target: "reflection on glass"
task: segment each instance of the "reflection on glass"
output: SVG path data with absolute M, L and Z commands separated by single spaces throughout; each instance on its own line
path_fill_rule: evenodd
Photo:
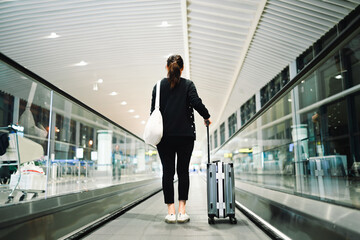
M 24 192 L 31 191 L 42 193 L 46 187 L 46 176 L 43 167 L 45 165 L 48 153 L 47 153 L 50 112 L 50 90 L 40 84 L 29 79 L 19 73 L 1 62 L 0 67 L 0 134 L 9 134 L 9 146 L 4 154 L 0 158 L 0 179 L 2 196 L 0 205 L 5 203 L 9 204 L 14 203 L 14 199 L 24 194 Z M 5 128 L 13 123 L 24 129 L 17 132 Z M 6 198 L 7 195 L 15 197 L 13 198 Z M 22 191 L 15 189 L 20 187 Z M 16 152 L 19 151 L 20 157 Z M 17 168 L 20 163 L 20 169 Z
M 325 201 L 329 201 L 353 207 L 360 208 L 360 194 L 357 189 L 360 178 L 360 63 L 359 59 L 360 41 L 360 35 L 357 35 L 340 49 L 327 57 L 324 62 L 315 68 L 285 95 L 279 99 L 257 119 L 244 129 L 238 133 L 215 153 L 215 158 L 234 162 L 236 176 L 239 180 L 269 188 Z M 270 86 L 276 88 L 277 80 L 276 77 L 271 84 L 262 89 L 261 96 L 266 97 L 270 92 Z M 302 57 L 302 69 L 311 58 L 312 53 L 309 49 Z
M 5 127 L 10 124 L 17 123 L 25 128 L 19 137 L 23 137 L 33 144 L 33 152 L 37 152 L 34 144 L 42 149 L 41 154 L 27 161 L 32 162 L 22 164 L 21 169 L 30 173 L 29 175 L 22 175 L 20 184 L 14 193 L 17 202 L 31 200 L 21 196 L 29 187 L 38 189 L 37 194 L 32 200 L 36 200 L 46 197 L 76 192 L 153 178 L 158 178 L 161 171 L 160 162 L 155 148 L 148 146 L 142 141 L 88 110 L 67 99 L 58 93 L 53 94 L 52 106 L 50 106 L 51 90 L 27 76 L 22 75 L 4 64 L 0 64 L 0 127 Z M 10 180 L 17 170 L 17 164 L 7 159 L 5 155 L 0 157 L 0 177 L 2 192 L 10 192 L 15 185 Z M 6 199 L 1 198 L 0 206 L 7 206 Z M 29 181 L 37 185 L 28 186 Z M 42 174 L 40 178 L 32 173 Z M 54 121 L 50 127 L 50 117 Z M 0 135 L 6 131 L 0 130 Z M 49 147 L 50 153 L 46 152 Z

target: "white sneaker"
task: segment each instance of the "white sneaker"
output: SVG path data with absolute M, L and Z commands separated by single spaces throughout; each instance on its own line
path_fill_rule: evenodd
M 190 221 L 190 217 L 185 213 L 185 214 L 178 213 L 177 222 L 180 223 L 185 223 L 189 221 Z
M 174 214 L 168 214 L 167 216 L 166 214 L 165 221 L 167 223 L 176 223 L 176 215 Z

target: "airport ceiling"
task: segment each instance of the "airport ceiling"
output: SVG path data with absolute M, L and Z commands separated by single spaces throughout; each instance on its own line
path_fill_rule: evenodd
M 158 80 L 166 76 L 165 66 L 167 56 L 171 54 L 181 54 L 186 62 L 183 76 L 194 81 L 200 96 L 210 112 L 214 130 L 222 123 L 257 91 L 273 78 L 292 61 L 351 11 L 359 5 L 360 0 L 191 0 L 100 0 L 96 1 L 84 0 L 61 1 L 28 0 L 24 1 L 0 1 L 0 52 L 6 55 L 61 89 L 135 134 L 141 137 L 145 122 L 149 115 L 152 88 Z M 206 133 L 200 116 L 196 114 L 198 139 L 203 139 Z

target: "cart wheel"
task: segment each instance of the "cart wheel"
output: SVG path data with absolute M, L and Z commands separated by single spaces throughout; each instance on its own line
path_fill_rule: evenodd
M 32 197 L 31 199 L 36 199 L 34 198 L 38 197 L 38 193 L 35 192 Z
M 230 217 L 230 223 L 233 224 L 237 224 L 237 219 L 234 217 Z
M 14 198 L 13 196 L 8 196 L 8 200 L 4 203 L 7 204 L 12 203 Z
M 208 222 L 211 226 L 211 224 L 215 224 L 214 218 L 210 218 L 209 216 L 208 221 Z
M 26 199 L 27 195 L 27 194 L 23 192 L 24 193 L 20 196 L 19 201 L 24 201 Z

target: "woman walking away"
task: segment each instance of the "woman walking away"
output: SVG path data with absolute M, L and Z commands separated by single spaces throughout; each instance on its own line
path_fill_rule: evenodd
M 165 218 L 166 223 L 175 223 L 176 221 L 181 223 L 188 222 L 191 218 L 187 215 L 185 206 L 188 199 L 189 183 L 189 165 L 194 145 L 194 141 L 196 137 L 193 108 L 203 117 L 205 121 L 209 120 L 210 115 L 207 109 L 202 102 L 197 93 L 194 83 L 191 81 L 180 77 L 184 67 L 183 60 L 180 55 L 173 55 L 168 58 L 166 68 L 168 72 L 167 78 L 161 79 L 160 90 L 160 109 L 163 119 L 163 136 L 161 141 L 157 146 L 163 169 L 162 183 L 165 203 L 168 207 L 168 214 Z M 177 220 L 174 201 L 174 187 L 173 183 L 175 171 L 175 155 L 177 155 L 177 164 L 176 168 L 178 177 L 178 190 L 179 204 Z M 156 90 L 156 84 L 152 93 L 151 114 L 155 108 Z

